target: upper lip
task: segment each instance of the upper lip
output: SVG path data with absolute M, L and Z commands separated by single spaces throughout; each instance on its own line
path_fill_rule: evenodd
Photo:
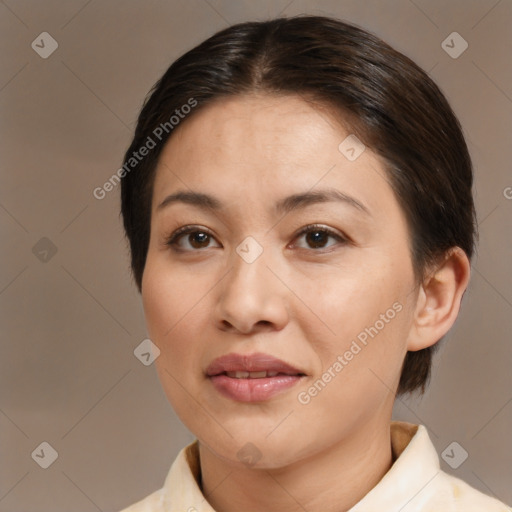
M 206 376 L 215 376 L 226 372 L 245 371 L 251 372 L 266 371 L 271 371 L 293 375 L 304 375 L 304 372 L 279 359 L 267 354 L 262 353 L 246 354 L 229 353 L 216 359 L 206 368 Z

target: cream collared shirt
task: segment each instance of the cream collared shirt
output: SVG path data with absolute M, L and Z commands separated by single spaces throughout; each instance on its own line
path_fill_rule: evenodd
M 469 486 L 461 480 L 441 471 L 437 453 L 424 426 L 400 422 L 391 422 L 391 439 L 393 454 L 395 461 L 390 469 L 376 486 L 348 512 L 512 512 L 511 508 Z M 185 448 L 179 453 L 170 470 L 163 488 L 151 494 L 141 501 L 123 510 L 122 512 L 215 512 L 203 495 L 198 484 L 200 471 L 197 440 Z

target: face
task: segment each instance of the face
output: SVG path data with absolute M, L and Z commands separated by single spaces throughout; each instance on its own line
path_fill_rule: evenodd
M 386 177 L 382 161 L 366 147 L 362 153 L 344 128 L 326 112 L 299 98 L 253 95 L 223 99 L 198 111 L 177 128 L 161 155 L 154 182 L 150 243 L 142 283 L 143 304 L 150 338 L 158 347 L 157 370 L 168 399 L 184 423 L 214 455 L 236 464 L 249 457 L 261 467 L 282 467 L 341 444 L 369 428 L 387 428 L 417 300 L 406 221 Z

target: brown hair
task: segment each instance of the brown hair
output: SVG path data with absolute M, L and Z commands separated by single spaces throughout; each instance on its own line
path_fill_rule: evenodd
M 424 279 L 429 268 L 452 247 L 460 246 L 471 259 L 476 233 L 475 213 L 471 189 L 473 180 L 471 161 L 460 125 L 443 94 L 427 74 L 412 61 L 372 34 L 351 24 L 330 18 L 304 15 L 296 17 L 238 24 L 217 33 L 176 60 L 154 86 L 139 115 L 134 138 L 125 155 L 123 168 L 127 171 L 121 181 L 121 211 L 131 251 L 131 269 L 140 292 L 150 235 L 152 189 L 158 158 L 174 127 L 171 116 L 188 112 L 177 123 L 183 123 L 203 106 L 223 97 L 255 92 L 275 94 L 300 95 L 344 113 L 354 133 L 384 160 L 389 181 L 406 216 L 411 240 L 411 257 L 418 282 Z M 433 351 L 435 346 L 406 354 L 397 393 L 424 390 L 429 378 Z M 154 146 L 140 162 L 132 156 L 151 139 Z M 186 110 L 183 105 L 198 105 Z

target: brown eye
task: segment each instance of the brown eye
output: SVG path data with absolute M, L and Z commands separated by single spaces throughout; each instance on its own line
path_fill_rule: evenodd
M 179 229 L 169 237 L 166 243 L 173 248 L 180 251 L 192 251 L 211 248 L 214 247 L 221 247 L 220 245 L 210 233 L 202 229 L 192 226 L 186 226 Z
M 311 231 L 306 234 L 306 243 L 312 248 L 322 248 L 327 244 L 330 237 L 328 233 L 324 231 L 320 230 L 314 230 L 316 231 Z
M 188 240 L 191 246 L 198 249 L 207 247 L 209 243 L 210 239 L 210 237 L 207 233 L 201 232 L 197 232 L 188 235 Z
M 321 226 L 311 225 L 312 226 L 307 226 L 297 235 L 296 239 L 299 241 L 295 243 L 295 246 L 304 249 L 324 249 L 336 245 L 344 245 L 348 241 L 342 235 L 326 227 Z

